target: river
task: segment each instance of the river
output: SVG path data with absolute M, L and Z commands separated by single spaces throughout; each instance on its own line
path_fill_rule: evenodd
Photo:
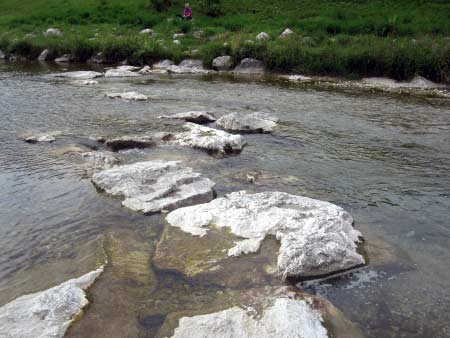
M 59 66 L 45 67 L 36 64 L 14 65 L 0 64 L 0 283 L 0 306 L 24 294 L 47 288 L 90 271 L 108 256 L 113 260 L 123 259 L 125 263 L 107 272 L 90 290 L 92 303 L 84 315 L 67 333 L 67 337 L 153 337 L 169 313 L 211 307 L 223 287 L 191 280 L 152 268 L 151 255 L 165 225 L 160 215 L 143 216 L 122 208 L 118 200 L 97 192 L 79 165 L 59 151 L 65 147 L 88 143 L 90 135 L 121 135 L 129 133 L 178 130 L 179 123 L 156 118 L 163 115 L 193 110 L 210 110 L 222 113 L 263 111 L 278 116 L 281 122 L 278 130 L 272 134 L 246 135 L 248 143 L 240 155 L 216 158 L 197 150 L 173 147 L 159 147 L 123 153 L 123 157 L 130 163 L 145 159 L 179 159 L 215 182 L 218 196 L 237 190 L 259 191 L 277 190 L 333 202 L 343 207 L 353 215 L 356 227 L 364 235 L 369 264 L 358 271 L 324 281 L 299 283 L 298 287 L 324 296 L 360 326 L 367 337 L 450 337 L 450 100 L 420 98 L 410 95 L 378 94 L 348 90 L 326 90 L 316 86 L 255 79 L 245 80 L 213 76 L 180 76 L 154 75 L 136 78 L 101 78 L 96 86 L 76 86 L 69 80 L 56 79 L 49 74 L 63 70 Z M 60 131 L 55 143 L 48 144 L 27 144 L 20 138 L 27 133 Z M 144 102 L 130 102 L 105 98 L 105 92 L 133 91 L 149 95 L 151 100 Z M 261 171 L 261 179 L 253 184 L 244 179 L 248 171 Z M 133 274 L 143 283 L 136 285 L 126 275 Z

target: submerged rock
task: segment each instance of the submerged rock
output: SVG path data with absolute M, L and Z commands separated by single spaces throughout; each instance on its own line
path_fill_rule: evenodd
M 241 63 L 234 69 L 233 73 L 243 74 L 263 74 L 265 70 L 264 65 L 262 61 L 250 58 L 246 58 L 241 61 Z
M 111 149 L 116 152 L 121 150 L 137 148 L 139 149 L 148 148 L 154 146 L 155 142 L 153 141 L 152 137 L 143 135 L 131 135 L 127 136 L 124 136 L 116 138 L 106 140 L 105 145 Z
M 105 72 L 105 77 L 133 77 L 140 76 L 140 74 L 136 72 L 129 70 L 129 68 L 117 68 L 113 69 L 110 69 Z
M 230 70 L 233 66 L 233 61 L 231 57 L 232 56 L 226 55 L 224 56 L 220 56 L 213 59 L 212 63 L 212 67 L 217 70 L 220 71 L 225 71 Z
M 176 119 L 185 120 L 183 121 L 190 122 L 200 124 L 204 124 L 216 121 L 216 120 L 215 116 L 211 113 L 206 111 L 190 111 L 188 112 L 184 112 L 172 115 L 169 115 L 161 116 L 158 118 Z
M 297 277 L 304 278 L 325 275 L 344 270 L 364 264 L 364 259 L 356 250 L 361 233 L 352 227 L 353 218 L 340 207 L 326 202 L 280 192 L 269 192 L 250 194 L 242 191 L 232 193 L 205 204 L 179 209 L 172 212 L 166 217 L 169 224 L 195 236 L 204 236 L 208 231 L 208 226 L 213 225 L 220 228 L 227 227 L 234 234 L 243 239 L 236 242 L 234 247 L 228 250 L 228 256 L 238 256 L 244 253 L 256 252 L 264 238 L 270 235 L 276 236 L 281 243 L 278 255 L 278 271 L 284 278 L 291 277 Z
M 278 118 L 272 116 L 268 114 L 259 112 L 254 112 L 256 113 L 246 114 L 247 115 L 242 114 L 232 113 L 224 116 L 220 118 L 216 121 L 216 125 L 226 130 L 238 132 L 257 133 L 270 133 L 277 126 Z
M 181 207 L 209 201 L 214 197 L 213 189 L 214 183 L 208 179 L 201 176 L 201 174 L 193 172 L 191 168 L 182 166 L 181 162 L 173 161 L 166 162 L 162 161 L 150 161 L 146 162 L 141 162 L 130 165 L 118 166 L 101 172 L 94 175 L 92 179 L 93 183 L 99 188 L 112 195 L 122 196 L 126 199 L 122 202 L 122 205 L 135 211 L 146 213 L 156 213 L 162 210 L 172 210 Z
M 120 98 L 125 100 L 129 100 L 144 101 L 149 99 L 150 98 L 146 95 L 138 93 L 139 92 L 131 91 L 133 92 L 117 93 L 106 93 L 105 95 L 106 97 L 115 99 Z
M 290 75 L 286 76 L 282 76 L 280 77 L 285 78 L 290 81 L 297 82 L 307 82 L 313 80 L 311 79 L 313 78 L 302 75 Z
M 67 78 L 78 79 L 91 79 L 103 76 L 103 74 L 98 72 L 92 71 L 74 71 L 72 72 L 68 72 L 58 73 L 53 76 L 58 77 Z
M 184 146 L 201 149 L 213 153 L 219 153 L 224 154 L 236 152 L 240 152 L 246 144 L 245 139 L 240 135 L 233 135 L 223 131 L 187 122 L 184 126 L 189 130 L 174 135 L 171 142 Z
M 85 168 L 88 172 L 92 173 L 103 170 L 111 168 L 120 163 L 119 159 L 112 153 L 106 152 L 94 151 L 90 151 L 92 152 L 87 152 L 81 153 L 81 157 L 85 162 Z
M 58 338 L 63 337 L 70 324 L 88 303 L 85 293 L 85 290 L 91 286 L 99 275 L 103 272 L 103 267 L 98 269 L 76 279 L 72 279 L 50 289 L 32 294 L 23 296 L 7 304 L 0 308 L 0 336 L 6 338 L 36 338 L 47 337 Z

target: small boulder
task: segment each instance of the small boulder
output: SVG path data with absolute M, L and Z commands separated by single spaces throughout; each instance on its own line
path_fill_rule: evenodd
M 259 60 L 250 58 L 246 58 L 241 61 L 241 62 L 234 70 L 233 72 L 239 74 L 263 74 L 265 70 L 263 62 Z
M 49 50 L 48 49 L 44 49 L 41 53 L 38 58 L 38 61 L 47 61 L 49 53 Z
M 256 40 L 261 41 L 265 41 L 270 39 L 269 35 L 267 33 L 263 32 L 259 33 L 256 37 Z
M 170 60 L 166 59 L 164 60 L 163 60 L 153 64 L 152 67 L 152 69 L 161 70 L 165 70 L 169 67 L 175 64 L 174 63 L 174 62 Z
M 153 73 L 151 67 L 149 66 L 145 66 L 139 70 L 138 73 L 142 75 L 148 75 Z
M 4 52 L 0 50 L 0 60 L 2 60 L 6 59 L 6 56 Z
M 185 34 L 183 33 L 175 33 L 173 36 L 173 40 L 175 40 L 185 36 Z
M 301 75 L 290 75 L 286 77 L 289 81 L 296 82 L 307 82 L 312 81 L 312 78 L 310 77 L 305 76 Z
M 280 35 L 279 38 L 284 39 L 288 37 L 294 33 L 290 28 L 286 28 Z
M 213 189 L 214 183 L 208 179 L 201 176 L 200 174 L 193 172 L 191 168 L 185 167 L 179 161 L 147 161 L 129 165 L 119 166 L 94 174 L 92 181 L 95 186 L 109 194 L 117 196 L 121 196 L 125 198 L 122 205 L 132 210 L 149 214 L 160 212 L 163 210 L 173 210 L 181 207 L 209 201 L 214 197 Z
M 149 99 L 150 98 L 146 95 L 138 93 L 133 91 L 134 92 L 116 93 L 106 93 L 105 96 L 109 98 L 117 99 L 118 98 L 122 99 L 127 100 L 144 101 Z
M 52 36 L 62 36 L 62 32 L 58 29 L 52 28 L 47 29 L 43 34 L 47 37 Z
M 189 59 L 185 59 L 178 65 L 173 65 L 167 68 L 167 71 L 171 73 L 176 73 L 180 74 L 187 73 L 198 73 L 202 74 L 210 72 L 208 70 L 204 69 L 202 60 Z
M 72 61 L 73 59 L 72 55 L 68 54 L 65 54 L 60 57 L 56 58 L 54 61 L 58 63 L 68 63 Z
M 212 67 L 217 70 L 220 71 L 226 71 L 230 70 L 233 66 L 233 64 L 234 64 L 232 59 L 231 56 L 225 55 L 227 56 L 220 56 L 213 59 L 212 63 Z
M 154 30 L 150 29 L 144 29 L 140 31 L 140 34 L 144 34 L 153 35 L 155 34 Z
M 24 138 L 24 141 L 28 143 L 38 143 L 43 142 L 50 143 L 55 141 L 57 139 L 53 136 L 48 134 L 44 134 L 40 135 L 35 135 Z
M 109 139 L 105 141 L 105 145 L 115 152 L 122 150 L 128 149 L 132 149 L 136 148 L 140 149 L 152 147 L 156 144 L 150 136 L 130 135 L 128 136 L 124 136 L 116 138 Z
M 130 70 L 126 68 L 117 68 L 113 69 L 110 69 L 105 72 L 105 77 L 133 77 L 140 76 L 140 74 L 136 72 Z
M 182 45 L 181 44 L 180 40 L 173 40 L 173 43 L 178 46 L 178 45 Z
M 255 112 L 256 113 L 246 114 L 247 115 L 242 114 L 232 113 L 224 116 L 220 118 L 216 121 L 216 125 L 226 130 L 231 131 L 237 132 L 256 133 L 270 133 L 277 126 L 278 118 L 272 116 L 265 113 Z
M 214 122 L 216 119 L 213 113 L 208 112 L 204 111 L 188 111 L 190 112 L 185 112 L 172 115 L 161 116 L 158 118 L 176 119 L 180 119 L 189 122 L 200 124 L 204 124 L 212 122 Z
M 240 135 L 233 135 L 223 131 L 188 122 L 184 126 L 189 130 L 173 135 L 171 142 L 180 145 L 204 150 L 210 153 L 217 153 L 221 154 L 238 153 L 243 149 L 246 144 L 245 139 Z

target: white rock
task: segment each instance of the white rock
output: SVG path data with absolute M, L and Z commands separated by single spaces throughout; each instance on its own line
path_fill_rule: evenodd
M 153 70 L 154 69 L 161 70 L 165 70 L 169 67 L 175 64 L 174 63 L 174 62 L 170 60 L 166 59 L 152 65 Z
M 312 78 L 310 77 L 305 76 L 301 75 L 290 75 L 286 77 L 289 81 L 298 82 L 307 82 L 312 80 Z
M 183 33 L 176 33 L 173 35 L 173 39 L 175 40 L 185 36 L 185 34 Z
M 103 272 L 103 266 L 97 270 L 91 272 L 76 279 L 72 279 L 59 285 L 44 291 L 20 297 L 0 308 L 0 337 L 5 338 L 58 338 L 63 337 L 67 329 L 71 323 L 88 303 L 85 293 L 85 290 L 91 286 L 99 275 Z
M 224 116 L 220 118 L 216 121 L 216 125 L 226 130 L 238 132 L 257 133 L 267 133 L 272 132 L 277 125 L 278 119 L 268 114 L 259 112 L 248 114 L 242 114 L 232 113 Z
M 152 74 L 153 73 L 151 67 L 149 66 L 145 66 L 137 72 L 140 73 L 138 74 L 145 75 Z
M 6 59 L 6 54 L 2 51 L 0 49 L 0 60 L 2 60 Z
M 180 40 L 173 40 L 173 43 L 176 45 L 180 45 L 181 44 Z
M 260 316 L 255 316 L 257 309 L 250 307 L 244 309 L 240 307 L 234 307 L 220 312 L 192 317 L 184 317 L 179 320 L 179 326 L 175 330 L 172 338 L 234 338 L 238 337 L 253 338 L 328 338 L 327 331 L 322 323 L 323 321 L 321 314 L 303 300 L 298 300 L 280 297 L 274 300 L 273 304 L 265 306 Z
M 105 72 L 105 77 L 133 77 L 140 76 L 140 74 L 136 72 L 128 70 L 128 69 L 117 68 L 115 69 L 110 69 Z
M 207 226 L 213 224 L 217 227 L 228 227 L 234 235 L 245 239 L 229 250 L 228 255 L 235 255 L 252 250 L 257 251 L 262 240 L 269 235 L 275 236 L 281 243 L 278 255 L 278 271 L 285 278 L 290 276 L 299 277 L 310 277 L 324 275 L 354 267 L 365 263 L 364 258 L 356 252 L 356 244 L 359 240 L 360 232 L 354 229 L 352 225 L 353 221 L 352 217 L 340 207 L 326 202 L 280 192 L 267 192 L 255 194 L 250 194 L 243 191 L 233 193 L 205 204 L 179 209 L 169 214 L 167 220 L 169 224 L 193 235 L 202 236 L 208 231 Z
M 24 138 L 25 142 L 30 143 L 46 142 L 49 143 L 54 142 L 56 139 L 53 135 L 49 134 L 42 134 L 40 135 L 34 135 Z
M 155 32 L 151 29 L 144 29 L 140 31 L 140 34 L 144 34 L 153 35 Z
M 65 54 L 60 57 L 56 58 L 54 61 L 58 63 L 67 63 L 71 62 L 72 58 L 72 55 L 68 54 Z
M 280 35 L 279 37 L 282 39 L 284 39 L 288 37 L 290 35 L 294 33 L 290 28 L 286 28 Z
M 220 56 L 213 59 L 212 63 L 212 67 L 217 70 L 221 71 L 225 71 L 230 70 L 233 66 L 233 61 L 231 57 L 232 56 L 227 55 L 225 56 Z
M 188 59 L 184 59 L 186 60 L 181 61 L 179 65 L 174 65 L 167 67 L 167 71 L 171 73 L 176 73 L 180 74 L 187 73 L 201 74 L 205 74 L 211 72 L 208 70 L 204 69 L 202 60 Z
M 250 58 L 246 58 L 241 61 L 241 63 L 234 69 L 233 73 L 246 74 L 263 74 L 265 70 L 264 69 L 264 65 L 262 61 Z
M 392 79 L 386 78 L 365 78 L 361 81 L 365 86 L 383 89 L 385 88 L 390 89 L 388 88 L 397 89 L 434 89 L 442 87 L 445 87 L 445 85 L 441 85 L 433 82 L 425 78 L 420 76 L 416 76 L 409 82 L 399 82 Z
M 263 41 L 269 40 L 270 38 L 268 34 L 264 32 L 259 33 L 256 37 L 256 40 Z
M 205 111 L 188 111 L 190 112 L 185 112 L 179 113 L 172 115 L 159 116 L 159 118 L 176 119 L 178 119 L 185 120 L 186 122 L 190 122 L 199 124 L 203 124 L 207 123 L 214 122 L 216 119 L 213 113 Z
M 77 79 L 91 79 L 103 76 L 103 74 L 98 72 L 90 71 L 75 71 L 71 72 L 68 72 L 58 73 L 53 76 L 58 77 Z
M 245 139 L 240 135 L 233 135 L 221 130 L 211 128 L 192 123 L 187 123 L 183 126 L 190 130 L 173 135 L 171 142 L 184 146 L 201 149 L 213 153 L 219 153 L 223 154 L 236 152 L 240 152 L 246 144 Z
M 99 188 L 110 194 L 121 196 L 125 198 L 122 205 L 135 211 L 146 213 L 155 213 L 164 210 L 172 210 L 181 207 L 209 201 L 214 197 L 213 191 L 214 183 L 208 179 L 201 176 L 201 174 L 193 172 L 191 168 L 183 167 L 181 162 L 173 161 L 166 162 L 162 161 L 150 161 L 137 163 L 130 165 L 118 166 L 101 172 L 94 175 L 92 179 L 93 183 Z
M 58 29 L 52 28 L 50 28 L 42 34 L 47 37 L 48 36 L 61 36 L 62 34 L 62 32 Z
M 142 94 L 132 91 L 134 92 L 115 93 L 106 93 L 105 96 L 111 98 L 115 98 L 113 99 L 120 98 L 126 100 L 133 100 L 142 101 L 147 100 L 150 98 L 146 95 Z
M 46 61 L 48 57 L 49 51 L 48 49 L 44 49 L 41 53 L 38 58 L 38 61 Z
M 76 80 L 72 82 L 73 84 L 78 85 L 97 85 L 98 83 L 98 81 L 94 80 Z
M 120 70 L 129 71 L 133 71 L 132 72 L 140 70 L 140 67 L 128 65 L 122 65 L 120 66 L 119 66 L 113 69 Z

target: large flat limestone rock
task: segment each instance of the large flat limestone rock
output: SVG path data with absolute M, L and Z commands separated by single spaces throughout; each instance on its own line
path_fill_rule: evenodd
M 171 142 L 177 144 L 184 146 L 187 146 L 204 150 L 210 153 L 217 153 L 222 154 L 237 153 L 241 151 L 247 143 L 241 135 L 233 135 L 221 130 L 219 130 L 191 123 L 187 123 L 183 126 L 189 130 L 174 135 Z
M 268 192 L 253 194 L 249 194 L 244 191 L 232 193 L 204 204 L 179 209 L 172 212 L 166 218 L 169 224 L 193 235 L 202 237 L 206 235 L 211 225 L 220 228 L 226 228 L 242 239 L 237 241 L 228 251 L 228 256 L 236 256 L 258 251 L 264 238 L 270 235 L 275 236 L 280 242 L 277 265 L 278 271 L 284 278 L 291 277 L 303 278 L 327 275 L 361 265 L 365 263 L 364 259 L 356 250 L 360 232 L 354 229 L 352 217 L 340 207 L 327 202 L 280 192 Z
M 70 280 L 47 290 L 28 295 L 22 296 L 0 308 L 0 337 L 5 338 L 56 338 L 63 337 L 68 327 L 74 319 L 89 302 L 86 297 L 85 290 L 91 286 L 99 275 L 103 272 L 103 267 L 75 279 Z
M 95 186 L 109 194 L 124 197 L 122 205 L 132 210 L 149 214 L 160 212 L 162 210 L 172 210 L 177 208 L 210 201 L 214 196 L 213 188 L 215 184 L 210 180 L 201 176 L 201 174 L 193 172 L 191 168 L 185 167 L 179 161 L 148 161 L 127 165 L 119 166 L 94 174 L 92 181 Z

